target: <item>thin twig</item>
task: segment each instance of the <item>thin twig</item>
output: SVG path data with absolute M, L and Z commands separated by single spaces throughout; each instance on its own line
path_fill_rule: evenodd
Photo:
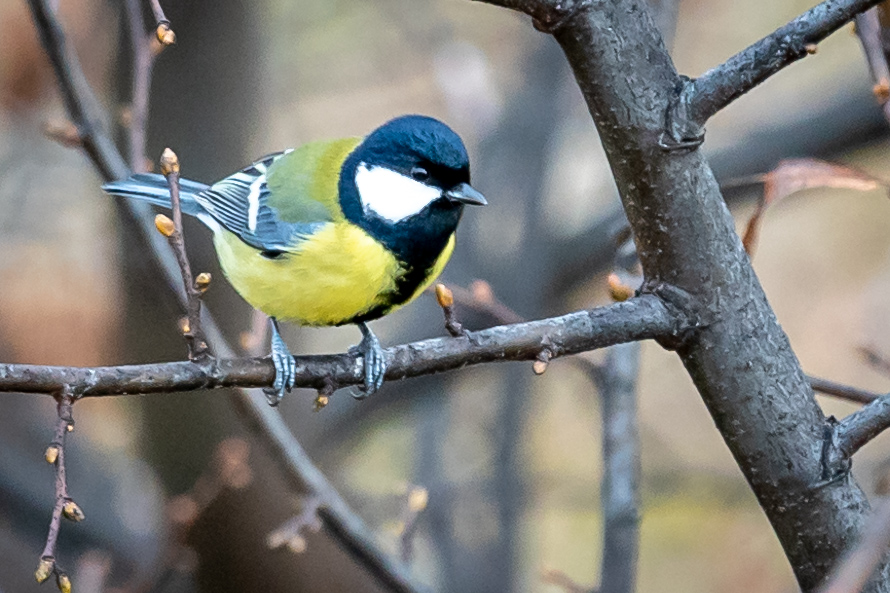
M 176 40 L 175 34 L 171 28 L 170 23 L 163 11 L 158 0 L 150 0 L 151 5 L 156 23 L 156 36 L 158 41 L 164 46 L 168 46 L 174 44 Z
M 395 591 L 410 593 L 424 590 L 407 568 L 396 562 L 379 546 L 362 521 L 348 506 L 312 462 L 289 430 L 281 416 L 269 409 L 262 392 L 239 390 L 232 394 L 232 403 L 257 436 L 267 445 L 286 477 L 296 484 L 303 484 L 312 491 L 325 493 L 330 511 L 323 515 L 329 530 L 379 582 Z M 96 124 L 94 114 L 103 112 L 85 78 L 75 55 L 66 42 L 63 30 L 48 0 L 28 0 L 44 48 L 53 64 L 59 85 L 69 116 L 78 129 L 83 148 L 105 180 L 125 178 L 130 172 L 106 129 Z M 165 240 L 156 232 L 150 218 L 151 210 L 146 204 L 130 200 L 125 205 L 155 260 L 163 271 L 167 284 L 185 308 L 185 295 L 178 290 L 180 270 Z M 221 356 L 233 357 L 235 353 L 227 344 L 221 331 L 208 312 L 204 317 L 203 328 Z M 172 43 L 175 39 L 170 30 L 162 41 Z M 142 376 L 143 383 L 151 383 L 151 376 Z M 268 377 L 263 386 L 272 385 Z
M 818 589 L 815 593 L 860 593 L 876 570 L 890 545 L 890 501 L 884 499 L 880 503 L 870 519 L 865 522 L 865 526 L 859 542 L 844 558 L 835 569 L 825 584 Z
M 129 164 L 134 173 L 146 171 L 146 133 L 149 109 L 149 96 L 155 54 L 150 44 L 152 39 L 146 36 L 141 0 L 126 0 L 124 8 L 129 32 L 132 60 L 132 98 L 127 117 Z
M 277 528 L 266 537 L 266 544 L 271 549 L 279 549 L 286 548 L 294 553 L 302 553 L 307 549 L 307 543 L 305 537 L 307 532 L 315 533 L 319 531 L 322 526 L 319 516 L 320 500 L 312 495 L 302 499 L 300 512 Z
M 859 38 L 874 82 L 873 93 L 881 105 L 885 118 L 890 122 L 890 72 L 881 37 L 882 29 L 877 6 L 857 16 L 855 22 L 856 33 Z
M 604 364 L 598 365 L 585 358 L 573 358 L 598 388 L 602 403 L 602 421 L 604 473 L 601 495 L 605 523 L 603 533 L 603 556 L 601 566 L 601 593 L 632 593 L 635 586 L 639 536 L 640 447 L 637 420 L 636 397 L 636 383 L 639 371 L 640 348 L 638 343 L 628 343 L 609 347 Z M 477 280 L 467 289 L 456 288 L 448 291 L 447 304 L 459 303 L 488 315 L 499 321 L 521 319 L 518 315 L 500 301 L 486 282 Z M 640 284 L 642 279 L 630 272 L 623 272 L 628 278 L 627 282 L 614 273 L 609 276 L 609 285 L 613 298 L 620 303 L 631 299 L 634 291 L 629 284 Z M 550 348 L 541 351 L 534 368 L 536 375 L 545 372 L 552 354 Z M 444 307 L 440 289 L 437 285 L 436 294 L 440 305 Z M 551 571 L 545 574 L 557 579 L 562 573 Z M 565 581 L 548 581 L 565 587 Z
M 691 326 L 691 322 L 680 318 L 655 295 L 645 294 L 628 301 L 542 320 L 488 328 L 460 338 L 442 337 L 396 346 L 385 350 L 388 381 L 421 376 L 488 362 L 538 360 L 542 349 L 550 350 L 552 359 L 626 342 L 681 334 Z M 51 393 L 66 386 L 76 389 L 81 397 L 179 392 L 227 387 L 268 387 L 274 379 L 274 368 L 270 359 L 243 358 L 239 359 L 212 359 L 200 362 L 177 362 L 90 368 L 11 364 L 0 365 L 0 392 Z M 363 382 L 361 363 L 349 354 L 296 356 L 297 386 L 324 390 L 332 384 L 339 388 Z
M 857 350 L 864 358 L 867 363 L 875 370 L 882 373 L 886 376 L 890 376 L 890 360 L 888 360 L 886 356 L 871 347 L 861 347 Z
M 150 2 L 155 20 L 158 25 L 165 24 L 166 22 L 169 26 L 170 22 L 166 17 L 165 13 L 160 5 L 159 0 L 150 0 Z
M 596 593 L 596 590 L 578 583 L 561 570 L 555 569 L 543 569 L 540 579 L 544 583 L 559 588 L 565 593 Z
M 419 518 L 428 505 L 429 495 L 427 489 L 421 486 L 409 486 L 407 490 L 406 499 L 400 522 L 399 545 L 401 559 L 406 564 L 411 562 L 413 558 L 413 546 L 414 536 L 417 530 Z
M 81 521 L 84 517 L 82 511 L 69 495 L 65 463 L 65 442 L 67 433 L 73 430 L 72 407 L 74 400 L 71 390 L 65 390 L 56 394 L 58 418 L 53 439 L 46 451 L 45 459 L 55 467 L 55 501 L 45 545 L 35 575 L 36 580 L 41 583 L 48 579 L 51 575 L 55 575 L 59 589 L 64 593 L 70 593 L 71 587 L 70 578 L 57 561 L 57 545 L 63 516 L 73 521 Z
M 588 374 L 599 392 L 601 407 L 603 473 L 601 489 L 601 497 L 604 520 L 602 536 L 603 552 L 600 564 L 600 582 L 599 593 L 633 593 L 636 587 L 640 532 L 640 497 L 641 447 L 639 429 L 637 394 L 641 349 L 639 343 L 627 343 L 608 348 L 603 365 L 591 366 Z M 612 297 L 617 303 L 629 299 L 635 292 L 632 286 L 639 286 L 643 280 L 636 271 L 638 260 L 635 252 L 620 265 L 620 257 L 616 257 L 615 271 L 609 275 L 608 282 Z M 631 236 L 624 241 L 631 242 Z
M 816 44 L 861 13 L 878 4 L 883 0 L 826 0 L 696 79 L 688 81 L 669 111 L 669 133 L 676 142 L 691 141 L 701 138 L 704 126 L 708 119 L 732 102 L 787 66 L 815 51 Z
M 522 323 L 526 320 L 499 299 L 488 282 L 477 279 L 472 282 L 468 289 L 457 286 L 447 288 L 454 304 L 468 308 L 488 317 L 496 323 L 507 324 Z M 534 359 L 533 372 L 537 375 L 543 375 L 549 366 L 549 362 L 555 357 L 548 347 L 546 338 Z M 599 366 L 593 361 L 583 357 L 571 357 L 571 361 L 585 372 L 590 373 L 598 373 Z M 447 329 L 449 322 L 459 325 L 454 309 L 445 312 Z M 436 292 L 437 299 L 441 307 L 437 285 Z
M 890 395 L 885 395 L 873 401 L 862 408 L 844 418 L 836 427 L 837 447 L 844 459 L 849 459 L 862 447 L 890 426 Z
M 265 396 L 260 390 L 241 391 L 232 399 L 249 428 L 262 439 L 268 447 L 273 459 L 284 471 L 284 476 L 295 490 L 308 493 L 309 497 L 318 500 L 318 514 L 328 532 L 385 588 L 396 593 L 419 593 L 427 590 L 426 586 L 418 581 L 409 568 L 397 558 L 382 549 L 375 534 L 350 507 L 321 471 L 315 466 L 302 446 L 281 418 L 281 414 L 267 404 Z
M 68 43 L 64 31 L 50 0 L 28 0 L 34 22 L 45 50 L 53 66 L 62 98 L 69 117 L 77 132 L 79 144 L 105 181 L 127 178 L 130 171 L 104 123 L 108 120 L 103 108 L 96 98 L 85 76 L 75 53 Z M 151 219 L 152 211 L 149 205 L 132 199 L 122 202 L 124 210 L 132 219 L 161 269 L 168 285 L 178 296 L 180 273 L 175 257 L 167 247 L 167 242 L 156 233 Z
M 166 507 L 171 527 L 171 534 L 167 539 L 162 557 L 162 567 L 146 582 L 137 582 L 124 589 L 144 593 L 163 592 L 167 584 L 178 574 L 188 574 L 195 571 L 195 553 L 190 543 L 190 536 L 196 523 L 223 492 L 241 490 L 249 486 L 253 478 L 249 462 L 250 446 L 244 439 L 230 438 L 222 441 L 217 445 L 213 460 L 197 479 L 189 491 L 173 497 L 168 501 Z
M 635 589 L 637 561 L 639 546 L 640 447 L 637 414 L 636 391 L 639 368 L 640 346 L 637 342 L 609 347 L 605 361 L 597 373 L 591 373 L 597 385 L 602 403 L 603 458 L 604 468 L 601 495 L 604 520 L 600 588 L 600 593 L 632 593 Z
M 186 250 L 182 220 L 182 213 L 179 182 L 180 166 L 178 158 L 172 150 L 167 147 L 161 156 L 160 163 L 162 173 L 167 179 L 169 187 L 173 214 L 172 227 L 168 224 L 169 219 L 160 214 L 156 216 L 156 225 L 160 232 L 166 236 L 175 254 L 179 265 L 186 298 L 187 322 L 183 330 L 188 346 L 190 360 L 199 361 L 209 356 L 209 349 L 201 324 L 201 309 L 203 293 L 209 285 L 210 275 L 206 273 L 199 274 L 197 281 L 193 276 Z
M 449 287 L 452 293 L 456 304 L 472 309 L 491 318 L 501 324 L 521 323 L 525 319 L 498 299 L 489 283 L 483 280 L 474 280 L 468 288 L 453 286 Z
M 454 299 L 453 292 L 443 284 L 439 283 L 435 285 L 435 293 L 438 304 L 442 308 L 445 320 L 445 328 L 452 337 L 459 337 L 465 335 L 465 331 L 462 325 L 457 319 L 454 309 Z
M 825 379 L 807 375 L 807 378 L 813 390 L 817 392 L 853 402 L 867 404 L 882 397 L 883 395 L 858 388 L 838 383 Z
M 83 73 L 77 58 L 67 41 L 65 34 L 50 0 L 28 0 L 32 15 L 43 46 L 46 51 L 58 80 L 62 98 L 69 116 L 76 127 L 83 148 L 105 180 L 117 179 L 126 177 L 129 171 L 125 162 L 118 151 L 104 124 L 107 119 L 103 117 L 103 111 Z

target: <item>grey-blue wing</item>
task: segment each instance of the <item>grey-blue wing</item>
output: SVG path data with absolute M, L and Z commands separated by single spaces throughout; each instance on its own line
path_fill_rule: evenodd
M 215 220 L 246 243 L 272 256 L 291 250 L 326 224 L 326 221 L 312 222 L 288 222 L 280 220 L 276 209 L 268 204 L 270 192 L 266 182 L 266 171 L 273 162 L 290 151 L 285 151 L 269 155 L 236 173 L 214 184 L 194 196 L 195 201 Z

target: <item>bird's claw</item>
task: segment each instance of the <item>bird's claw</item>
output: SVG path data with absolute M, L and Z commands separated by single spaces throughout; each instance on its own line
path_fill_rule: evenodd
M 363 373 L 364 383 L 362 387 L 353 390 L 351 394 L 356 399 L 364 399 L 376 393 L 383 384 L 387 366 L 383 350 L 378 339 L 364 323 L 359 325 L 363 335 L 362 341 L 356 346 L 350 349 L 350 354 L 362 356 L 363 362 Z
M 284 396 L 288 392 L 295 386 L 296 374 L 296 363 L 286 344 L 281 337 L 274 321 L 271 342 L 271 356 L 275 370 L 275 379 L 271 388 L 264 388 L 263 391 L 267 398 L 268 403 L 273 406 L 277 406 Z

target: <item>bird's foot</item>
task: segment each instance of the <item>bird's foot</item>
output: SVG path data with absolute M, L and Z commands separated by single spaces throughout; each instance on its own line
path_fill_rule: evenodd
M 363 360 L 363 369 L 364 385 L 352 391 L 352 396 L 357 399 L 364 399 L 376 393 L 383 384 L 386 368 L 385 355 L 378 339 L 365 323 L 360 323 L 359 327 L 363 335 L 362 341 L 356 346 L 350 349 L 350 354 L 361 356 Z
M 290 391 L 295 385 L 296 375 L 296 363 L 286 344 L 281 337 L 276 319 L 271 319 L 272 326 L 271 349 L 271 356 L 275 370 L 275 379 L 272 387 L 263 389 L 269 404 L 273 406 L 277 406 L 286 393 Z

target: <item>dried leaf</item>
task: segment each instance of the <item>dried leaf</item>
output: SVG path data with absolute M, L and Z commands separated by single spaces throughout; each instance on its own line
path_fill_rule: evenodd
M 561 589 L 566 593 L 588 593 L 594 589 L 580 584 L 575 581 L 565 573 L 557 569 L 544 569 L 540 577 L 543 583 L 555 586 Z
M 888 186 L 888 182 L 847 166 L 816 159 L 788 159 L 780 162 L 776 168 L 760 178 L 764 184 L 764 192 L 755 212 L 749 221 L 743 239 L 744 246 L 749 255 L 753 255 L 754 248 L 758 234 L 761 218 L 768 207 L 799 191 L 821 187 L 862 191 L 869 191 Z

